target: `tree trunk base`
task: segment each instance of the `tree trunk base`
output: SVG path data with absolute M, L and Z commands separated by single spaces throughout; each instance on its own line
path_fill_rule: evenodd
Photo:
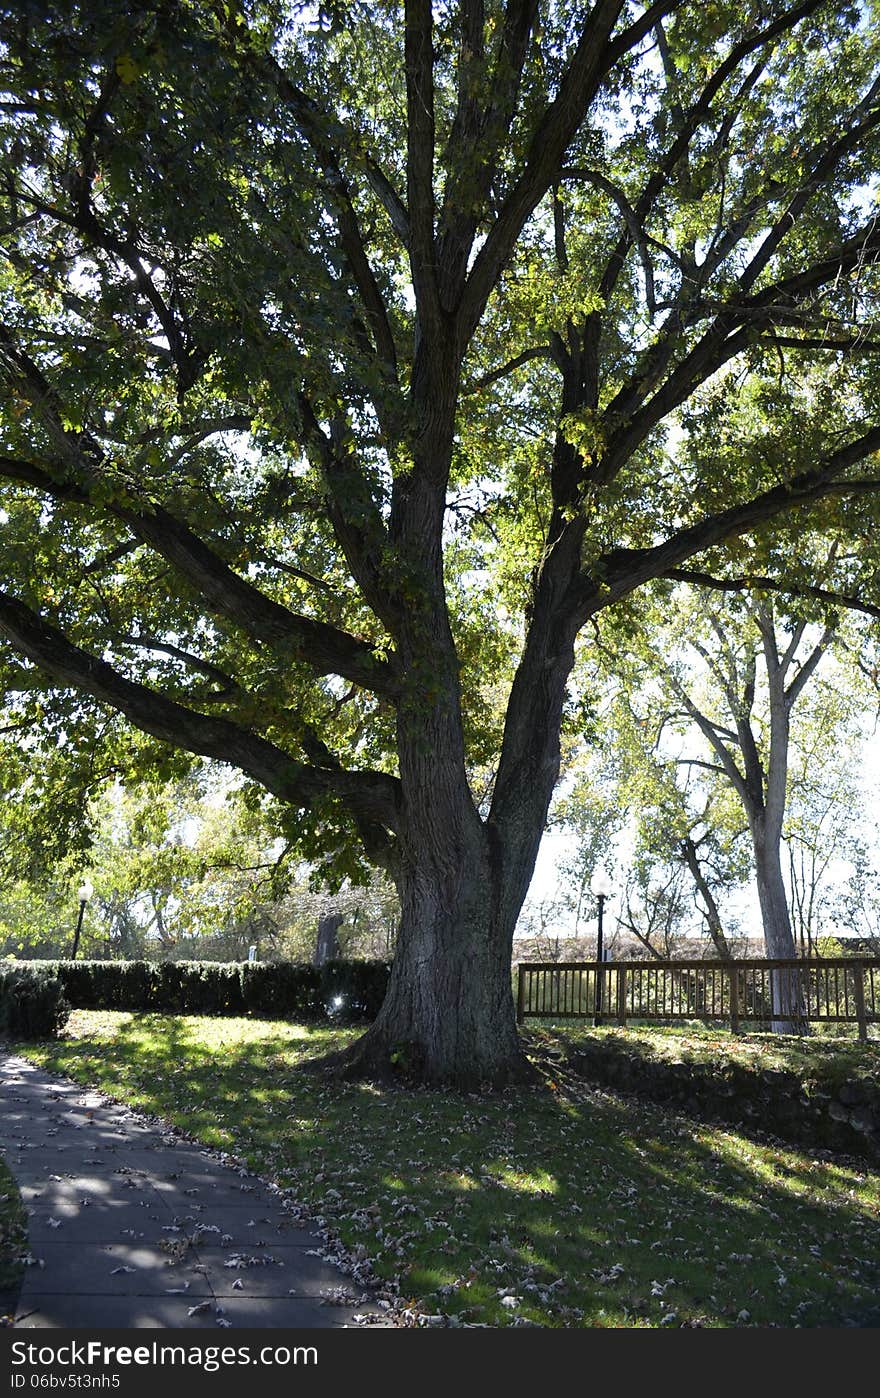
M 312 1060 L 306 1069 L 345 1081 L 372 1081 L 388 1086 L 449 1088 L 463 1092 L 495 1091 L 518 1085 L 535 1085 L 541 1081 L 540 1075 L 528 1058 L 519 1040 L 513 1051 L 495 1063 L 477 1068 L 462 1068 L 453 1064 L 444 1066 L 430 1061 L 418 1042 L 393 1041 L 378 1025 L 373 1025 L 366 1033 L 345 1049 Z

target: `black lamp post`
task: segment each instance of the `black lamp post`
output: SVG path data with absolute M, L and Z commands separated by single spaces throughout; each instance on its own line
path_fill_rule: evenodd
M 603 930 L 604 908 L 605 902 L 611 891 L 610 879 L 604 870 L 599 869 L 594 874 L 591 884 L 591 890 L 597 898 L 598 909 L 597 926 L 597 966 L 595 983 L 594 1026 L 600 1026 L 602 1021 L 604 978 L 604 953 Z
M 71 960 L 76 959 L 83 922 L 86 904 L 91 897 L 94 890 L 92 885 L 88 879 L 84 879 L 77 891 L 79 903 L 79 911 L 71 954 Z

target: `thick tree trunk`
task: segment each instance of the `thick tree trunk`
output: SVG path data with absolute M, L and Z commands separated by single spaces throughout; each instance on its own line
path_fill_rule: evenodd
M 779 840 L 759 827 L 753 834 L 757 885 L 764 933 L 766 955 L 771 959 L 794 959 L 797 955 L 782 872 Z M 771 972 L 773 1007 L 772 1030 L 776 1033 L 806 1033 L 807 1029 L 799 975 L 796 971 L 779 970 Z
M 406 869 L 397 875 L 402 905 L 400 929 L 388 992 L 376 1021 L 357 1044 L 334 1062 L 349 1075 L 398 1076 L 470 1090 L 527 1080 L 532 1074 L 517 1034 L 511 979 L 512 924 L 498 918 L 497 879 L 485 830 L 476 822 L 467 840 L 460 840 L 457 862 L 439 864 L 426 843 L 413 843 Z
M 558 760 L 545 762 L 538 778 L 529 782 L 523 762 L 517 800 L 511 790 L 503 821 L 480 819 L 467 784 L 464 753 L 454 704 L 433 713 L 401 717 L 399 744 L 404 810 L 394 875 L 401 901 L 401 921 L 389 990 L 375 1024 L 342 1060 L 342 1066 L 356 1073 L 392 1070 L 424 1081 L 471 1089 L 528 1080 L 534 1076 L 518 1038 L 512 989 L 513 932 L 531 879 L 558 768 Z M 558 718 L 555 734 L 543 741 L 558 748 Z M 556 705 L 560 706 L 565 684 L 557 683 Z
M 405 682 L 397 710 L 400 808 L 393 860 L 389 863 L 401 900 L 401 920 L 389 989 L 377 1019 L 362 1039 L 337 1059 L 337 1067 L 352 1074 L 397 1072 L 420 1081 L 471 1089 L 529 1080 L 534 1074 L 518 1038 L 512 988 L 512 934 L 530 883 L 559 768 L 560 725 L 579 621 L 569 592 L 580 571 L 582 524 L 569 525 L 557 510 L 549 533 L 554 541 L 537 573 L 533 619 L 512 690 L 491 810 L 485 821 L 477 811 L 468 783 L 460 688 L 460 668 L 446 602 L 441 544 L 454 431 L 459 355 L 450 343 L 444 361 L 434 325 L 434 355 L 417 356 L 412 393 L 419 429 L 412 437 L 415 470 L 394 482 L 391 537 L 411 581 L 397 621 L 397 658 Z
M 451 634 L 442 583 L 442 563 L 438 553 L 433 568 L 422 569 L 423 591 L 415 597 L 400 626 L 398 649 L 407 684 L 397 712 L 397 744 L 401 795 L 397 836 L 390 868 L 401 900 L 401 919 L 389 988 L 378 1017 L 362 1039 L 335 1061 L 338 1068 L 351 1075 L 388 1075 L 469 1089 L 527 1080 L 532 1072 L 518 1038 L 512 990 L 511 960 L 513 932 L 535 861 L 524 872 L 521 897 L 512 900 L 505 893 L 504 861 L 498 832 L 478 814 L 468 783 L 459 686 L 459 664 Z M 434 557 L 424 543 L 439 539 L 445 498 L 418 478 L 399 487 L 400 553 L 415 560 Z M 546 802 L 537 818 L 535 852 L 546 815 Z

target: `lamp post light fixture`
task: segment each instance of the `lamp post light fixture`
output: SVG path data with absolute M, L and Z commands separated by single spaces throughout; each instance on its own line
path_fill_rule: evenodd
M 86 877 L 77 889 L 77 896 L 79 903 L 79 911 L 71 954 L 71 961 L 76 959 L 83 922 L 86 904 L 90 899 L 94 891 L 93 886 Z
M 597 964 L 595 987 L 594 1018 L 594 1026 L 599 1026 L 602 1022 L 604 972 L 603 968 L 604 958 L 603 925 L 605 901 L 612 891 L 611 881 L 606 871 L 600 868 L 595 871 L 590 884 L 591 890 L 596 898 L 598 906 L 597 935 Z

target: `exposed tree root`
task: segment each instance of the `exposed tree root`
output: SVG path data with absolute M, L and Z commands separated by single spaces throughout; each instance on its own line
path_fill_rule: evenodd
M 542 1078 L 527 1056 L 520 1043 L 513 1055 L 490 1068 L 475 1069 L 470 1065 L 437 1065 L 431 1062 L 421 1046 L 415 1042 L 392 1041 L 374 1025 L 362 1036 L 346 1048 L 320 1057 L 310 1062 L 307 1069 L 346 1081 L 373 1081 L 387 1086 L 430 1087 L 467 1092 L 497 1091 L 513 1086 L 536 1085 Z

